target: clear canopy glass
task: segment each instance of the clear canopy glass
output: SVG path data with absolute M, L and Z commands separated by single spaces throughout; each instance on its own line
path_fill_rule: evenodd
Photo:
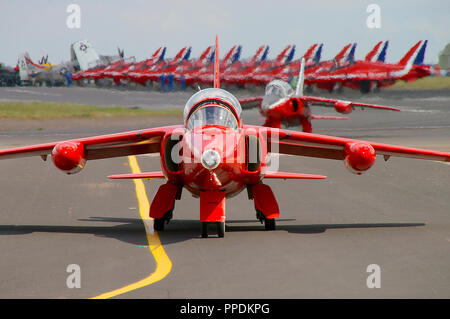
M 223 125 L 234 129 L 238 128 L 238 123 L 242 110 L 242 108 L 238 100 L 230 93 L 222 89 L 214 88 L 208 88 L 198 92 L 191 97 L 186 104 L 184 110 L 184 119 L 188 130 L 200 125 Z M 236 117 L 229 108 L 233 109 L 236 115 Z
M 266 86 L 265 95 L 262 101 L 261 105 L 263 109 L 269 109 L 273 105 L 282 99 L 286 98 L 294 94 L 293 88 L 286 82 L 279 80 L 273 80 Z
M 234 109 L 238 117 L 240 118 L 242 110 L 242 108 L 238 100 L 230 93 L 222 89 L 214 88 L 208 88 L 200 91 L 194 94 L 187 102 L 184 109 L 184 120 L 186 120 L 188 115 L 192 108 L 194 106 L 200 102 L 206 100 L 210 100 L 219 99 L 224 101 L 231 105 Z
M 237 121 L 235 117 L 230 110 L 224 107 L 215 105 L 211 105 L 207 106 L 203 106 L 194 111 L 190 116 L 185 127 L 190 130 L 198 126 L 209 125 L 219 125 L 228 127 L 233 129 L 237 129 L 238 125 Z

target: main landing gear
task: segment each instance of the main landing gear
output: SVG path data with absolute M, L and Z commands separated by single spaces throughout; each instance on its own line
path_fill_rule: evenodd
M 173 216 L 173 208 L 172 210 L 166 213 L 163 218 L 154 218 L 154 230 L 157 231 L 164 231 L 164 228 L 166 223 L 168 224 L 172 218 Z
M 276 228 L 276 220 L 273 218 L 270 219 L 265 217 L 260 211 L 257 211 L 256 216 L 256 218 L 262 223 L 260 224 L 264 223 L 265 229 L 266 230 L 270 231 L 271 230 L 275 230 Z
M 253 199 L 255 207 L 256 213 L 256 218 L 265 225 L 265 230 L 276 230 L 276 223 L 275 219 L 279 217 L 279 208 L 276 200 L 271 188 L 267 185 L 260 183 L 255 185 L 248 185 L 248 193 L 249 199 Z

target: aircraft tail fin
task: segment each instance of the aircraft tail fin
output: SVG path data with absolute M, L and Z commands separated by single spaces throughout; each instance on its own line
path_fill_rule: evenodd
M 242 49 L 242 46 L 240 45 L 235 49 L 234 53 L 231 58 L 231 64 L 239 60 L 240 58 L 241 53 Z
M 192 49 L 193 48 L 189 46 L 186 51 L 186 52 L 183 56 L 181 60 L 188 61 L 190 57 Z
M 423 64 L 425 55 L 426 48 L 427 46 L 428 40 L 425 40 L 422 45 L 421 45 L 416 57 L 414 61 L 413 60 L 413 65 L 419 65 Z
M 384 63 L 385 61 L 387 50 L 387 49 L 389 45 L 389 41 L 385 41 L 383 46 L 376 60 L 377 62 L 381 62 Z
M 320 62 L 322 48 L 324 44 L 320 44 L 316 43 L 312 45 L 308 49 L 303 56 L 304 60 L 305 58 L 305 63 L 312 63 L 316 64 L 316 63 Z
M 152 54 L 151 59 L 156 62 L 162 61 L 164 58 L 166 50 L 166 47 L 163 47 L 161 46 Z
M 18 62 L 19 70 L 19 74 L 20 78 L 22 81 L 26 81 L 30 80 L 29 68 L 29 64 L 26 58 L 27 56 L 29 57 L 28 53 L 26 52 L 19 56 Z
M 267 57 L 269 49 L 269 47 L 268 45 L 264 45 L 259 47 L 254 55 L 251 60 L 250 63 L 253 63 L 261 61 L 265 61 L 265 60 Z
M 286 56 L 288 51 L 288 50 L 293 46 L 289 45 L 285 47 L 276 58 L 276 63 L 281 63 L 282 61 Z
M 230 59 L 237 47 L 237 45 L 235 45 L 225 54 L 224 59 L 224 61 L 228 61 Z
M 218 35 L 216 35 L 215 45 L 214 72 L 214 88 L 220 88 L 220 71 L 219 64 L 220 66 L 219 55 L 219 50 L 218 39 Z
M 352 44 L 350 43 L 345 46 L 344 47 L 334 58 L 334 59 L 338 61 L 342 59 L 347 53 Z
M 311 45 L 308 49 L 303 56 L 304 59 L 305 57 L 305 61 L 309 61 L 307 60 L 311 59 L 312 55 L 314 54 L 314 50 L 318 47 L 318 44 L 316 43 L 312 45 Z
M 266 61 L 268 54 L 269 50 L 269 46 L 268 45 L 264 48 L 266 49 L 264 50 L 262 55 L 260 59 L 260 61 Z
M 240 45 L 234 45 L 227 53 L 223 59 L 222 64 L 223 67 L 225 68 L 232 64 L 240 59 L 240 57 L 242 46 Z
M 284 62 L 286 63 L 284 64 L 288 64 L 293 60 L 294 54 L 295 56 L 296 45 L 293 45 L 287 54 Z
M 165 57 L 166 51 L 167 53 L 167 49 L 168 48 L 164 47 L 159 58 L 158 62 L 163 61 Z
M 408 64 L 408 63 L 412 63 L 415 59 L 419 50 L 420 45 L 421 47 L 422 41 L 422 40 L 418 42 L 405 54 L 405 56 L 396 64 L 404 66 Z
M 209 55 L 210 55 L 213 48 L 213 46 L 208 46 L 202 53 L 199 58 L 199 61 L 202 61 L 206 59 L 210 60 L 209 59 Z
M 383 42 L 384 41 L 379 41 L 367 55 L 366 54 L 365 61 L 369 62 L 373 62 L 374 58 L 379 51 L 381 46 Z
M 92 46 L 87 40 L 82 40 L 76 42 L 71 45 L 71 60 L 74 64 L 78 64 L 79 68 L 82 70 L 86 70 L 95 67 L 101 63 L 101 58 Z
M 348 54 L 344 57 L 344 61 L 349 62 L 354 62 L 355 60 L 355 52 L 357 44 L 358 43 L 354 43 L 351 47 L 349 51 L 348 50 Z
M 389 43 L 389 41 L 379 41 L 374 47 L 365 57 L 365 61 L 370 62 L 383 62 L 384 64 L 385 60 L 386 54 Z
M 180 62 L 184 56 L 188 48 L 189 47 L 184 47 L 179 51 L 178 52 L 172 60 L 172 62 Z
M 318 47 L 312 59 L 312 63 L 313 61 L 316 65 L 317 64 L 319 63 L 321 59 L 321 55 L 323 46 L 323 43 L 321 43 Z
M 32 61 L 27 51 L 19 56 L 18 64 L 19 66 L 19 75 L 22 81 L 27 81 L 31 79 L 31 77 L 32 77 L 38 73 L 43 71 L 47 71 L 51 69 L 51 67 L 44 65 L 37 64 Z

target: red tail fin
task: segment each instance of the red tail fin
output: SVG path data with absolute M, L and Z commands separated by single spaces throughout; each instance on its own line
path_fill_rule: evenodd
M 220 88 L 220 79 L 219 60 L 219 52 L 218 39 L 218 35 L 216 35 L 215 50 L 215 58 L 214 77 L 214 88 Z
M 412 56 L 418 48 L 422 42 L 423 41 L 420 41 L 416 43 L 406 54 L 398 63 L 398 65 L 406 65 Z
M 284 57 L 285 57 L 286 53 L 291 47 L 291 45 L 287 45 L 289 46 L 285 47 L 277 57 L 276 60 L 276 62 L 281 62 Z
M 371 61 L 377 52 L 378 52 L 379 48 L 383 42 L 384 41 L 379 41 L 381 42 L 378 42 L 370 52 L 366 55 L 365 60 L 366 61 Z
M 334 59 L 339 60 L 343 58 L 347 52 L 351 45 L 351 43 L 348 44 L 336 55 Z
M 308 59 L 310 59 L 314 50 L 318 45 L 317 43 L 312 45 L 311 45 L 304 55 L 303 58 L 306 60 L 304 61 L 308 61 Z

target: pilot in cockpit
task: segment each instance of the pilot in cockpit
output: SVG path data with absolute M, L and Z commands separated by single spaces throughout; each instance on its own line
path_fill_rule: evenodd
M 226 91 L 219 89 L 210 88 L 199 91 L 190 98 L 185 107 L 184 114 L 186 128 L 190 130 L 198 126 L 213 125 L 223 126 L 234 129 L 238 128 L 240 124 L 240 117 L 242 110 L 240 103 L 233 95 Z
M 263 110 L 269 109 L 280 101 L 288 98 L 293 95 L 294 91 L 292 87 L 287 83 L 281 80 L 272 80 L 266 87 L 265 94 L 261 104 Z

